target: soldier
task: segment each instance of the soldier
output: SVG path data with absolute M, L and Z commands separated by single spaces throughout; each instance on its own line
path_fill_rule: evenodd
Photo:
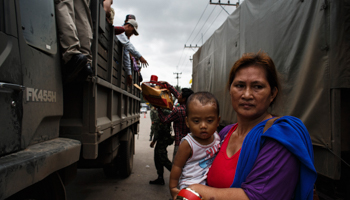
M 152 149 L 156 143 L 156 145 L 154 151 L 154 158 L 155 166 L 157 170 L 158 178 L 154 180 L 149 182 L 149 184 L 165 185 L 163 184 L 165 184 L 163 176 L 164 171 L 164 167 L 171 171 L 172 166 L 172 162 L 168 159 L 167 148 L 167 146 L 171 145 L 173 143 L 174 139 L 171 135 L 171 123 L 161 123 L 158 117 L 158 114 L 156 109 L 152 108 L 151 111 L 152 126 L 154 131 L 154 135 L 153 140 L 150 145 Z M 163 109 L 162 111 L 168 115 L 171 111 Z
M 151 127 L 150 137 L 149 141 L 152 141 L 152 139 L 156 129 L 156 127 L 154 123 L 155 120 L 158 119 L 158 115 L 157 112 L 153 112 L 156 111 L 155 107 L 152 106 L 151 109 L 150 115 L 152 124 Z

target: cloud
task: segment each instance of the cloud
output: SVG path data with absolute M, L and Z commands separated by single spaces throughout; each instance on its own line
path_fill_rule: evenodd
M 211 35 L 226 19 L 228 15 L 219 5 L 209 5 L 209 0 L 177 0 L 173 1 L 155 0 L 114 0 L 112 6 L 115 11 L 114 25 L 122 25 L 127 14 L 134 14 L 139 25 L 139 36 L 132 36 L 131 41 L 137 49 L 150 64 L 149 68 L 143 68 L 141 71 L 144 81 L 148 81 L 152 75 L 157 75 L 159 80 L 166 81 L 175 86 L 177 84 L 176 73 L 180 73 L 179 85 L 182 87 L 191 87 L 190 81 L 192 77 L 192 63 L 190 59 L 197 49 L 184 48 L 185 43 L 195 45 L 202 45 L 202 39 L 204 43 Z M 223 8 L 231 14 L 235 9 L 235 6 L 227 6 Z M 222 3 L 228 3 L 223 0 Z

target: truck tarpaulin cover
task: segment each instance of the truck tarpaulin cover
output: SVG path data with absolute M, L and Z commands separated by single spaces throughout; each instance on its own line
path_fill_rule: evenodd
M 228 79 L 229 72 L 235 61 L 241 57 L 243 53 L 265 51 L 274 61 L 280 75 L 282 86 L 277 103 L 272 109 L 272 113 L 279 115 L 290 115 L 298 117 L 304 122 L 310 133 L 313 145 L 323 147 L 332 143 L 331 130 L 332 126 L 331 113 L 331 90 L 338 88 L 350 88 L 350 5 L 349 1 L 335 1 L 313 0 L 302 1 L 280 0 L 245 0 L 227 19 L 222 25 L 198 50 L 193 57 L 193 77 L 192 90 L 197 91 L 210 91 L 219 99 L 221 111 L 222 126 L 236 122 L 236 116 L 232 108 L 228 92 L 225 87 Z

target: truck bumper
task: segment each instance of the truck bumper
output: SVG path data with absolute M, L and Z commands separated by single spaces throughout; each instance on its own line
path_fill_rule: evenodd
M 0 199 L 6 198 L 31 185 L 40 181 L 52 173 L 57 171 L 74 163 L 79 160 L 81 145 L 80 141 L 62 138 L 55 139 L 36 144 L 29 147 L 24 150 L 4 156 L 0 158 Z

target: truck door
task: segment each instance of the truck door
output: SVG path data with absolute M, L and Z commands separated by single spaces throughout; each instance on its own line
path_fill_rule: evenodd
M 22 109 L 23 86 L 22 72 L 19 51 L 17 28 L 17 22 L 15 8 L 15 1 L 0 1 L 1 4 L 0 9 L 0 17 L 2 20 L 0 24 L 0 128 L 0 156 L 19 150 L 21 145 Z
M 24 149 L 29 146 L 58 137 L 59 131 L 59 121 L 63 113 L 63 99 L 60 57 L 57 41 L 54 1 L 46 1 L 34 0 L 30 1 L 22 0 L 0 0 L 0 14 L 1 18 L 0 33 L 0 102 L 1 116 L 0 154 L 7 154 L 20 149 Z

